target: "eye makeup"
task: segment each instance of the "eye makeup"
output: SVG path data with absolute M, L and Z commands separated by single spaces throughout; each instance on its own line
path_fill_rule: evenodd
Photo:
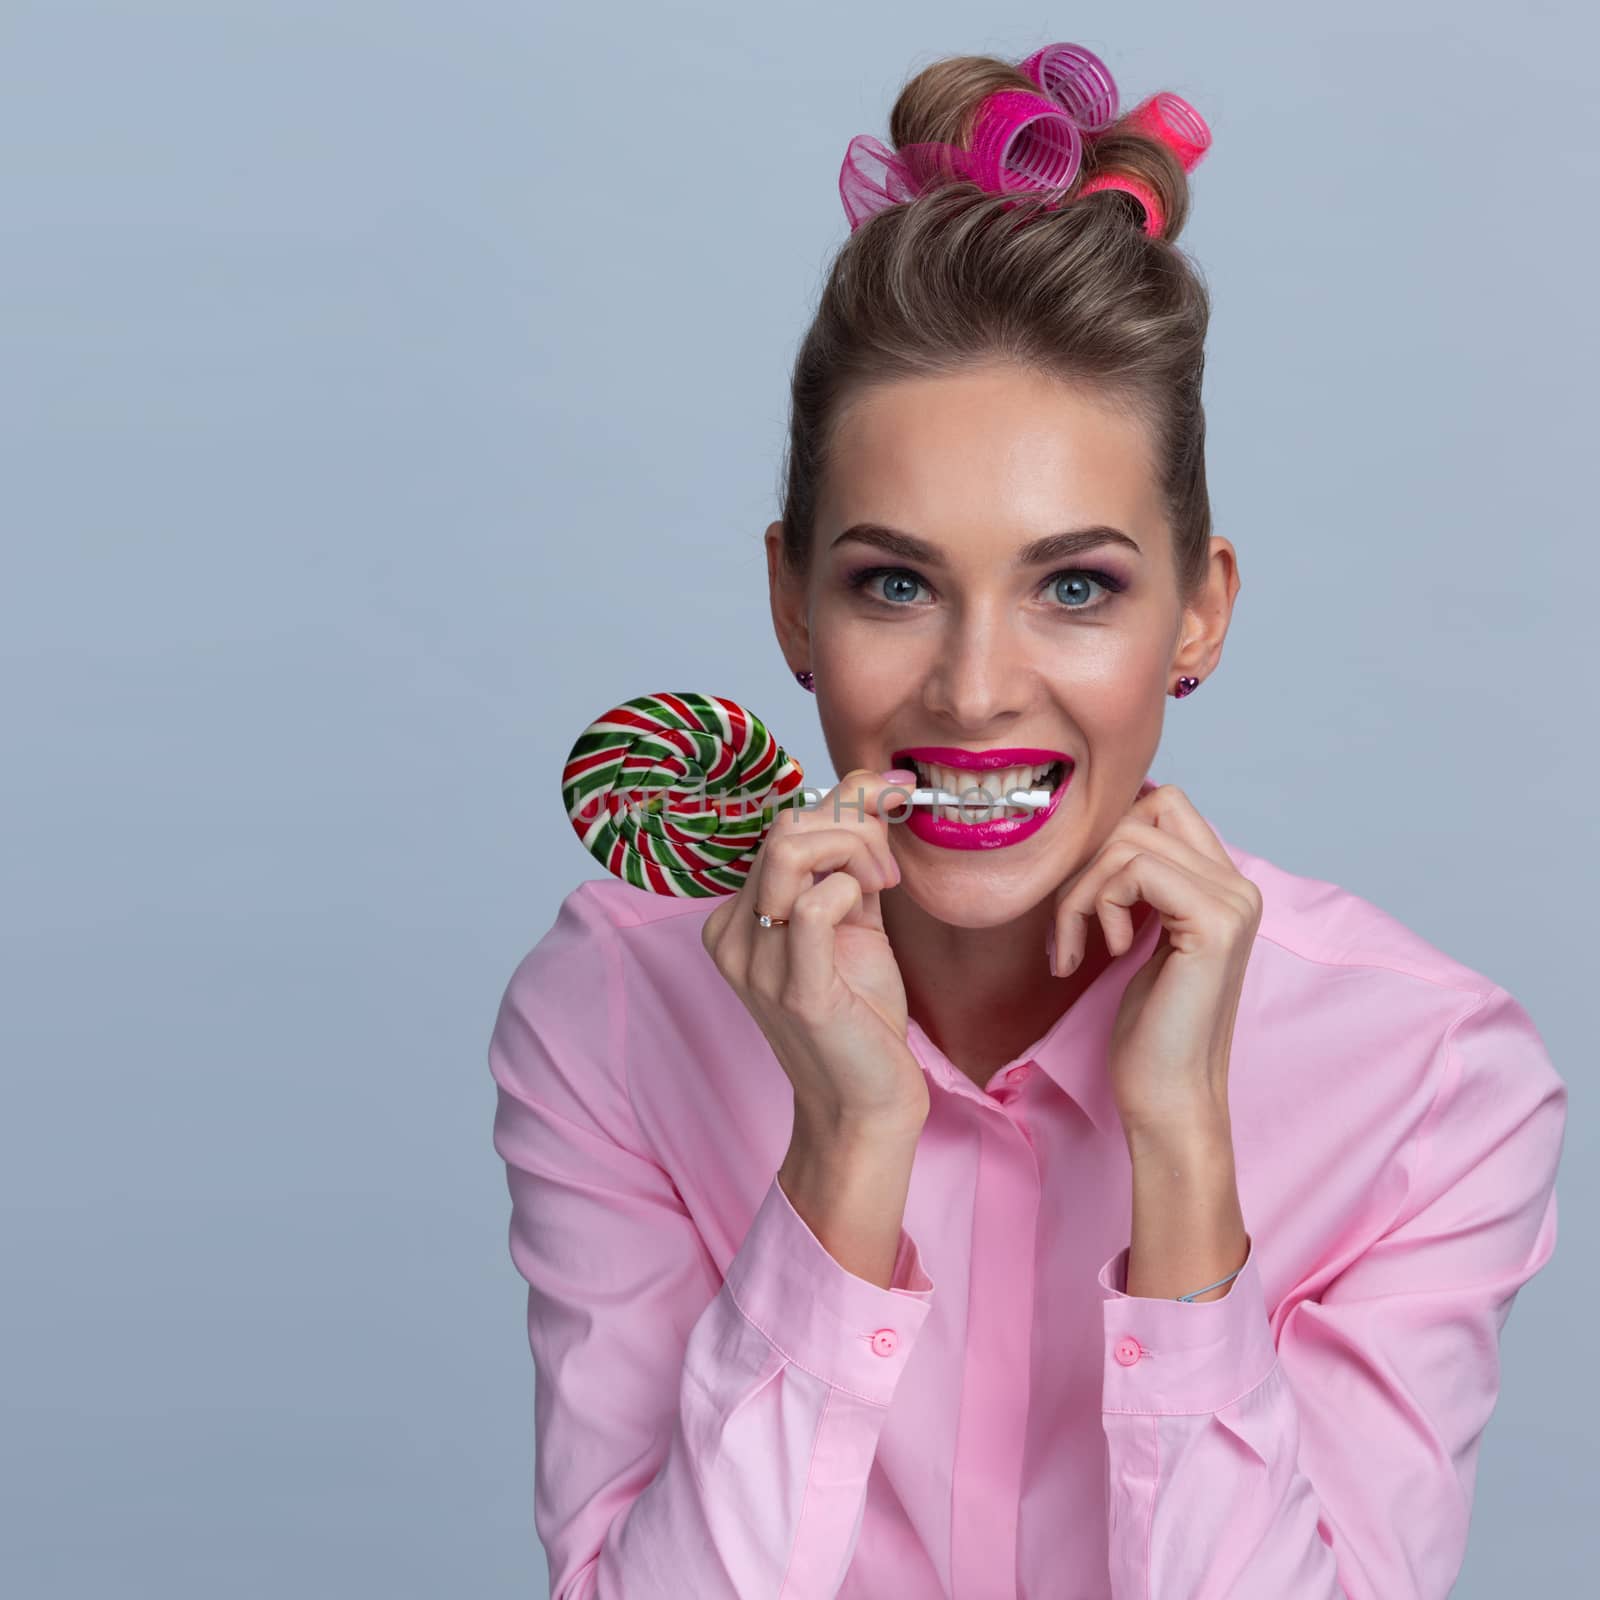
M 843 576 L 845 587 L 852 593 L 860 592 L 868 603 L 882 610 L 902 610 L 923 609 L 919 605 L 886 600 L 880 595 L 866 592 L 866 586 L 877 579 L 890 576 L 905 577 L 931 592 L 931 586 L 914 570 L 904 567 L 878 565 L 850 569 Z M 1083 606 L 1058 605 L 1054 608 L 1068 615 L 1097 614 L 1114 603 L 1113 598 L 1129 588 L 1129 580 L 1102 569 L 1081 566 L 1059 569 L 1044 580 L 1040 587 L 1047 589 L 1063 578 L 1086 577 L 1107 591 L 1108 598 Z

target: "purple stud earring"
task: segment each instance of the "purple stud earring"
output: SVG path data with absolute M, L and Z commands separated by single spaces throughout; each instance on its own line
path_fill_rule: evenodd
M 809 692 L 814 692 L 814 674 L 810 669 L 795 671 L 796 680 Z
M 1200 679 L 1190 676 L 1184 676 L 1179 679 L 1178 684 L 1174 692 L 1174 697 L 1181 698 L 1192 692 L 1199 684 Z

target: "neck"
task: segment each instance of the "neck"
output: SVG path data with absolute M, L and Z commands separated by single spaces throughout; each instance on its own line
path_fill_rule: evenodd
M 906 988 L 908 1011 L 951 1063 L 982 1087 L 994 1071 L 1040 1037 L 1074 1004 L 1112 960 L 1097 917 L 1089 920 L 1083 960 L 1072 974 L 1059 979 L 1050 973 L 1045 940 L 1055 915 L 1053 895 L 1009 925 L 973 929 L 950 925 L 931 917 L 896 888 L 880 894 L 883 922 Z M 1135 910 L 1135 932 L 1142 930 L 1149 906 Z

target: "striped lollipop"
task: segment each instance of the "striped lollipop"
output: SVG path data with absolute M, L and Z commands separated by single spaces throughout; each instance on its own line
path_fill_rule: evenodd
M 624 702 L 591 723 L 574 743 L 562 774 L 562 800 L 579 840 L 611 873 L 638 888 L 666 895 L 705 897 L 737 893 L 779 808 L 802 785 L 803 768 L 778 745 L 757 715 L 721 696 L 685 692 L 643 695 Z

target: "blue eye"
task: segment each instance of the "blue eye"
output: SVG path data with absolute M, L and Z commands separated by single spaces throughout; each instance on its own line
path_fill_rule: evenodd
M 1048 581 L 1054 586 L 1055 598 L 1062 600 L 1066 606 L 1066 590 L 1069 585 L 1080 586 L 1089 583 L 1104 583 L 1094 573 L 1076 570 L 1072 570 L 1057 574 Z M 1067 609 L 1080 610 L 1097 609 L 1092 603 L 1067 605 Z
M 853 577 L 850 584 L 851 588 L 860 588 L 868 581 L 881 578 L 898 586 L 898 592 L 878 592 L 873 595 L 874 600 L 888 598 L 897 603 L 903 601 L 908 602 L 913 599 L 916 588 L 923 586 L 920 580 L 904 569 L 884 568 L 866 569 L 866 571 Z
M 1057 599 L 1064 601 L 1056 608 L 1070 613 L 1097 612 L 1112 604 L 1110 597 L 1125 591 L 1126 582 L 1112 574 L 1096 569 L 1073 568 L 1059 571 L 1046 580 L 1045 588 L 1053 588 Z M 883 609 L 915 609 L 913 597 L 917 589 L 929 587 L 915 573 L 905 568 L 879 566 L 865 568 L 850 574 L 845 581 L 850 591 L 865 591 L 868 584 L 880 579 L 885 581 L 884 589 L 867 592 L 867 598 Z M 1071 604 L 1064 600 L 1065 586 L 1071 584 L 1079 594 L 1085 581 L 1095 584 L 1108 592 L 1107 597 L 1095 603 Z M 890 581 L 896 586 L 892 591 L 888 587 Z

